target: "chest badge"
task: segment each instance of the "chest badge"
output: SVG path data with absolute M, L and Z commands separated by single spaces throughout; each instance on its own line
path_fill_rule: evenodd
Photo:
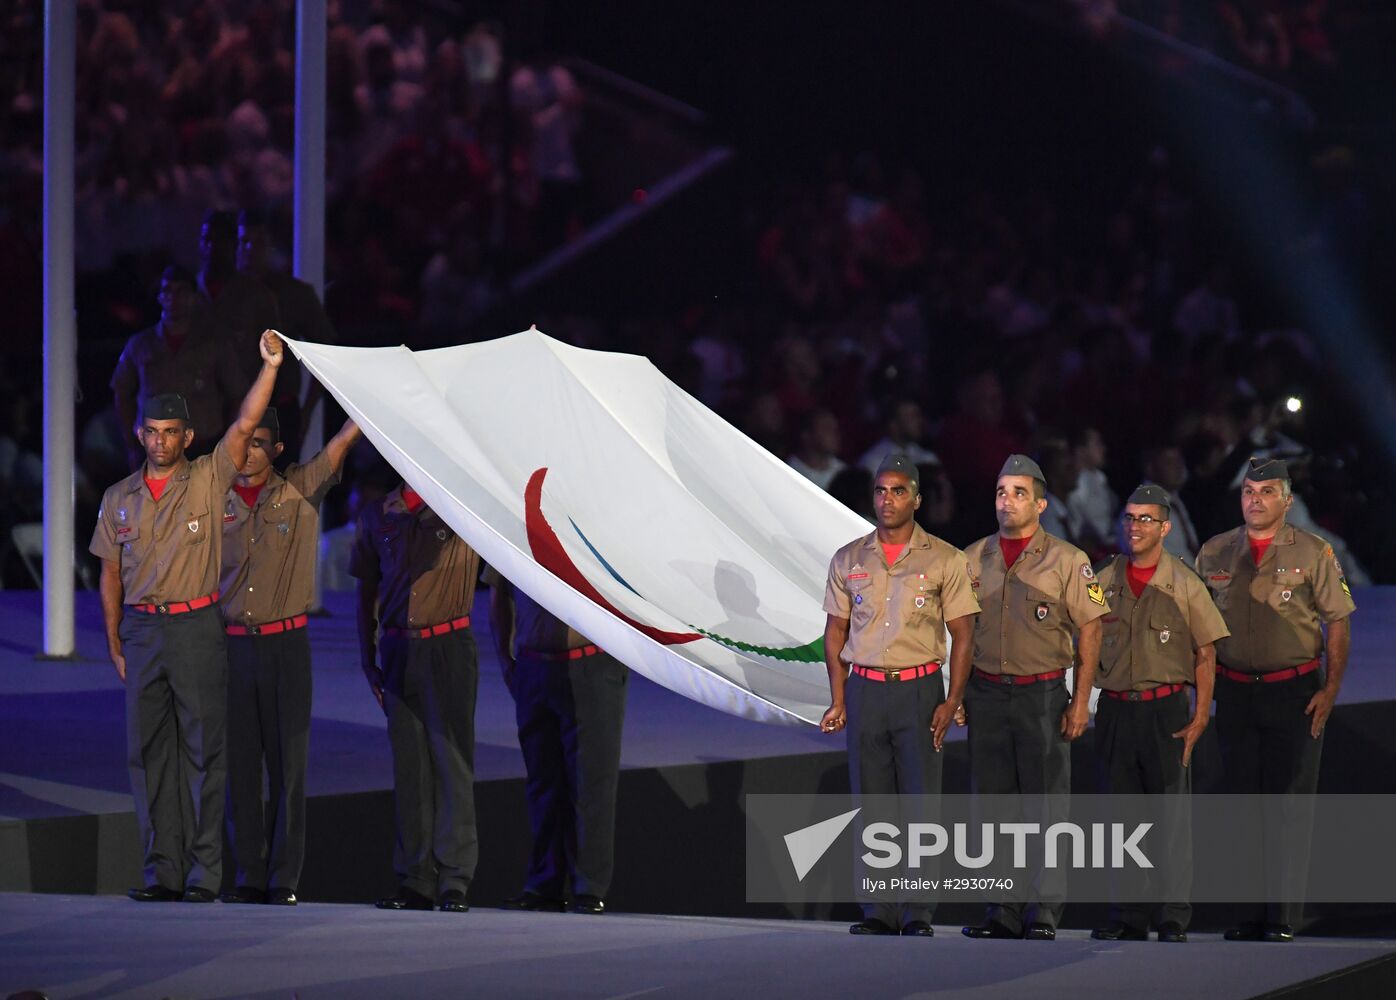
M 923 596 L 917 596 L 914 601 L 915 605 L 918 609 L 924 607 L 926 598 Z
M 118 510 L 118 519 L 124 522 L 127 518 L 127 512 L 124 508 Z
M 1291 600 L 1292 596 L 1292 589 L 1284 589 L 1281 593 L 1281 597 L 1282 601 L 1287 602 Z
M 860 605 L 863 601 L 863 595 L 860 593 L 854 596 L 854 605 Z
M 436 536 L 439 541 L 445 541 L 447 537 L 447 532 L 444 528 L 436 530 Z
M 1159 634 L 1159 640 L 1161 644 L 1167 644 L 1171 637 L 1171 632 L 1167 629 L 1162 629 Z
M 1110 588 L 1105 591 L 1105 594 L 1108 600 L 1109 599 L 1114 597 L 1115 592 L 1114 588 Z
M 283 522 L 278 524 L 277 529 L 280 534 L 285 535 L 289 533 L 289 523 Z
M 1038 621 L 1044 621 L 1047 616 L 1049 610 L 1048 606 L 1045 602 L 1037 604 L 1035 611 L 1035 616 Z
M 191 533 L 197 533 L 199 529 L 199 524 L 198 520 L 189 520 L 186 526 Z

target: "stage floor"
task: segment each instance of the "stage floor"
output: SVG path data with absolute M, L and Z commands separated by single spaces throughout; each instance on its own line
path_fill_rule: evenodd
M 344 998 L 497 996 L 656 997 L 910 996 L 934 993 L 938 997 L 1032 996 L 1036 1000 L 1078 1000 L 1112 984 L 1138 1000 L 1204 996 L 1216 1000 L 1248 998 L 1396 953 L 1396 941 L 1305 938 L 1288 945 L 1226 943 L 1214 935 L 1198 935 L 1186 946 L 1096 943 L 1083 931 L 1064 931 L 1055 943 L 969 941 L 954 927 L 938 927 L 936 939 L 853 938 L 842 923 L 613 915 L 601 917 L 515 913 L 476 909 L 468 914 L 382 913 L 368 906 L 304 904 L 297 908 L 133 903 L 121 898 L 0 895 L 0 996 L 22 989 L 42 989 L 54 1000 L 71 998 L 248 997 Z
M 125 758 L 123 690 L 106 656 L 98 595 L 87 591 L 77 594 L 77 649 L 81 658 L 72 662 L 46 662 L 33 659 L 42 637 L 42 597 L 38 591 L 0 591 L 0 820 L 131 811 Z M 307 788 L 311 796 L 391 788 L 391 765 L 383 716 L 368 691 L 359 668 L 351 594 L 326 594 L 330 616 L 313 619 L 310 625 L 314 667 L 313 719 Z M 623 768 L 640 768 L 749 759 L 843 749 L 842 737 L 826 738 L 810 727 L 789 727 L 749 722 L 694 703 L 632 673 L 623 741 Z M 1396 700 L 1396 586 L 1359 589 L 1351 658 L 1339 704 Z M 477 719 L 477 779 L 522 778 L 524 770 L 517 742 L 512 702 L 501 679 L 482 594 L 474 616 L 481 661 Z M 963 739 L 965 730 L 952 728 L 950 739 Z

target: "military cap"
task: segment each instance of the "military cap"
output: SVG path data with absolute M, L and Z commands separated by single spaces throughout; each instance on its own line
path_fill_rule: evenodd
M 1144 484 L 1135 488 L 1128 498 L 1127 503 L 1144 505 L 1144 504 L 1161 506 L 1164 510 L 1166 518 L 1171 512 L 1171 497 L 1162 487 L 1155 484 Z
M 140 414 L 141 420 L 182 420 L 187 423 L 191 420 L 185 399 L 179 393 L 164 393 L 146 397 L 141 401 Z
M 1020 454 L 1012 454 L 1007 459 L 999 474 L 999 478 L 1007 476 L 1027 476 L 1045 483 L 1046 478 L 1037 462 L 1027 456 Z
M 1282 459 L 1270 458 L 1263 458 L 1252 456 L 1249 461 L 1249 465 L 1245 474 L 1245 479 L 1255 482 L 1262 482 L 1270 480 L 1289 480 L 1290 476 L 1286 462 Z
M 886 472 L 896 472 L 905 475 L 909 480 L 915 492 L 919 493 L 919 473 L 916 465 L 906 454 L 894 452 L 886 455 L 877 468 L 874 479 Z

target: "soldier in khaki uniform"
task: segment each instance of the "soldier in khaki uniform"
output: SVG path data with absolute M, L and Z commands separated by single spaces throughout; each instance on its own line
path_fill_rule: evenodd
M 1129 553 L 1116 556 L 1098 575 L 1113 612 L 1103 618 L 1103 643 L 1096 683 L 1103 693 L 1097 710 L 1095 743 L 1109 793 L 1186 796 L 1191 791 L 1189 766 L 1193 749 L 1209 721 L 1215 676 L 1215 644 L 1229 632 L 1200 578 L 1189 567 L 1163 549 L 1170 527 L 1171 497 L 1158 485 L 1141 485 L 1128 498 L 1123 517 Z M 1191 884 L 1192 843 L 1185 810 L 1165 810 L 1171 827 L 1164 832 L 1170 883 L 1182 889 Z M 1110 924 L 1092 933 L 1097 940 L 1146 940 L 1150 917 L 1146 906 L 1134 902 L 1113 904 Z M 1185 898 L 1163 901 L 1156 918 L 1159 942 L 1184 943 L 1192 907 Z M 1190 708 L 1187 688 L 1196 687 L 1196 708 Z
M 221 591 L 229 660 L 228 715 L 228 827 L 237 869 L 235 887 L 222 897 L 224 902 L 294 905 L 304 857 L 305 817 L 305 775 L 311 717 L 311 668 L 306 614 L 312 601 L 320 505 L 329 489 L 336 484 L 347 452 L 360 434 L 352 420 L 307 464 L 289 466 L 284 477 L 271 464 L 283 451 L 277 411 L 269 406 L 253 437 L 246 462 L 224 501 Z M 264 762 L 270 804 L 262 802 Z
M 268 330 L 261 339 L 262 368 L 243 402 L 238 417 L 209 455 L 189 461 L 184 454 L 195 435 L 184 400 L 178 395 L 158 396 L 143 402 L 139 436 L 148 454 L 144 467 L 106 490 L 89 550 L 102 560 L 101 596 L 110 656 L 125 685 L 128 761 L 144 855 L 144 887 L 128 892 L 137 901 L 213 902 L 220 885 L 226 765 L 224 754 L 227 654 L 217 601 L 222 536 L 219 523 L 224 495 L 247 456 L 249 444 L 272 393 L 284 349 L 276 334 Z
M 825 651 L 832 701 L 822 720 L 823 732 L 836 732 L 846 727 L 850 781 L 853 794 L 938 795 L 942 785 L 942 742 L 961 702 L 968 677 L 974 616 L 979 612 L 962 552 L 925 532 L 913 519 L 921 500 L 917 467 L 907 456 L 894 454 L 882 460 L 874 484 L 873 497 L 878 529 L 840 548 L 831 559 L 824 603 L 826 614 Z M 932 907 L 924 903 L 880 903 L 863 905 L 865 919 L 849 928 L 853 934 L 932 936 Z M 948 627 L 952 640 L 949 693 L 942 668 L 946 654 L 944 633 Z
M 386 713 L 393 757 L 397 844 L 394 861 L 400 884 L 396 894 L 376 903 L 380 909 L 468 912 L 467 893 L 479 855 L 473 794 L 475 712 L 478 684 L 478 658 L 470 617 L 480 565 L 479 556 L 405 483 L 377 504 L 366 507 L 360 516 L 349 572 L 358 579 L 358 624 L 362 667 L 374 694 Z M 381 662 L 377 645 L 379 621 L 383 624 Z
M 1252 459 L 1243 483 L 1241 501 L 1244 525 L 1206 541 L 1197 557 L 1197 568 L 1232 633 L 1218 644 L 1216 697 L 1218 735 L 1229 792 L 1311 796 L 1317 789 L 1323 729 L 1335 702 L 1349 656 L 1350 616 L 1356 607 L 1333 549 L 1319 537 L 1284 523 L 1293 495 L 1285 461 Z M 1257 905 L 1245 922 L 1225 932 L 1228 940 L 1289 941 L 1302 910 L 1302 884 L 1308 861 L 1312 819 L 1302 799 L 1289 799 L 1282 814 L 1265 817 L 1266 837 L 1261 854 L 1263 866 L 1294 897 L 1288 902 Z
M 509 909 L 562 912 L 570 889 L 572 913 L 602 914 L 613 875 L 616 803 L 629 669 L 552 614 L 490 567 L 483 576 L 490 589 L 491 626 L 508 688 L 515 701 L 519 741 L 527 771 L 526 789 L 533 839 L 524 891 L 504 904 Z
M 1040 518 L 1047 505 L 1045 480 L 1038 464 L 1024 455 L 1011 455 L 1002 468 L 995 492 L 1000 533 L 973 543 L 966 551 L 972 583 L 982 608 L 974 635 L 973 673 L 966 692 L 972 784 L 975 794 L 1039 796 L 1042 815 L 1029 817 L 1044 827 L 1067 818 L 1066 799 L 1070 789 L 1070 743 L 1083 734 L 1089 722 L 1089 698 L 1099 656 L 1102 618 L 1110 611 L 1106 598 L 1084 553 L 1041 529 Z M 1022 879 L 1006 902 L 989 906 L 984 924 L 963 929 L 967 937 L 1053 940 L 1064 902 L 1065 880 L 1061 872 L 1043 870 L 1035 882 L 1036 901 L 1030 902 Z M 1064 679 L 1075 656 L 1075 698 L 1067 690 Z

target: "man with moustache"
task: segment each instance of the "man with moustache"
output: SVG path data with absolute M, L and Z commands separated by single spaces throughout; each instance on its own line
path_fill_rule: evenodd
M 1290 942 L 1302 911 L 1302 887 L 1308 864 L 1312 827 L 1311 797 L 1317 790 L 1324 727 L 1334 707 L 1348 658 L 1354 601 L 1334 551 L 1322 538 L 1285 523 L 1293 498 L 1288 468 L 1284 460 L 1251 458 L 1244 478 L 1240 500 L 1245 525 L 1208 539 L 1197 556 L 1197 571 L 1209 588 L 1231 634 L 1217 644 L 1217 729 L 1228 791 L 1269 795 L 1258 857 L 1268 879 L 1278 884 L 1288 901 L 1253 905 L 1240 924 L 1224 932 L 1227 940 Z
M 966 692 L 972 788 L 976 794 L 1030 796 L 1041 803 L 1027 819 L 1046 827 L 1065 818 L 1070 786 L 1070 744 L 1085 732 L 1089 719 L 1089 698 L 1099 656 L 1102 628 L 1100 620 L 1111 610 L 1084 552 L 1041 529 L 1040 519 L 1047 506 L 1047 483 L 1036 461 L 1015 453 L 1002 466 L 994 495 L 1000 533 L 973 543 L 966 551 L 972 583 L 983 610 L 976 622 L 972 676 Z M 984 924 L 963 928 L 966 937 L 1054 940 L 1064 902 L 1065 882 L 1062 872 L 1043 869 L 1034 880 L 1035 899 L 1029 900 L 1029 886 L 1018 883 L 1004 902 L 989 905 Z M 1074 698 L 1063 681 L 1074 657 L 1076 666 Z
M 254 432 L 245 462 L 223 501 L 223 548 L 220 589 L 229 660 L 228 707 L 228 828 L 237 870 L 234 888 L 222 896 L 223 902 L 294 905 L 304 857 L 306 765 L 311 718 L 311 664 L 307 626 L 313 591 L 320 505 L 329 489 L 337 483 L 346 455 L 361 432 L 351 420 L 309 463 L 288 466 L 284 477 L 271 464 L 283 451 L 277 410 L 269 407 Z M 263 803 L 264 764 L 270 802 Z
M 962 553 L 915 524 L 914 515 L 921 502 L 917 467 L 909 456 L 892 453 L 879 464 L 873 490 L 877 530 L 840 548 L 831 560 L 826 589 L 825 655 L 832 701 L 822 720 L 822 732 L 835 733 L 847 727 L 848 764 L 853 795 L 938 795 L 941 789 L 943 740 L 961 702 L 968 675 L 974 616 L 979 612 Z M 932 905 L 921 902 L 864 904 L 864 919 L 849 929 L 856 935 L 932 936 Z M 952 637 L 948 691 L 943 671 L 946 628 Z
M 1215 643 L 1229 633 L 1204 584 L 1191 568 L 1165 550 L 1165 539 L 1172 529 L 1170 495 L 1157 485 L 1141 485 L 1129 496 L 1122 518 L 1128 553 L 1115 556 L 1098 575 L 1113 611 L 1103 619 L 1103 643 L 1096 683 L 1103 693 L 1097 710 L 1095 744 L 1104 775 L 1104 791 L 1114 794 L 1187 796 L 1191 790 L 1189 766 L 1194 747 L 1209 722 L 1215 676 Z M 1168 827 L 1163 833 L 1169 885 L 1180 893 L 1191 884 L 1192 841 L 1185 808 L 1165 808 Z M 1147 940 L 1150 915 L 1148 908 L 1134 899 L 1113 902 L 1109 924 L 1092 932 L 1096 940 Z M 1155 921 L 1159 942 L 1184 943 L 1192 909 L 1186 897 L 1162 900 Z M 1189 708 L 1188 687 L 1196 687 L 1196 707 Z M 1142 878 L 1126 888 L 1143 890 Z
M 127 755 L 144 855 L 144 886 L 127 892 L 138 902 L 214 902 L 220 884 L 226 765 L 224 753 L 228 657 L 217 603 L 222 535 L 217 521 L 226 491 L 246 461 L 251 440 L 267 406 L 285 350 L 278 336 L 268 329 L 260 341 L 262 368 L 242 404 L 238 417 L 209 455 L 189 460 L 185 455 L 195 436 L 184 399 L 171 393 L 143 401 L 139 436 L 147 455 L 143 468 L 106 490 L 89 550 L 102 561 L 101 596 L 109 653 L 126 690 Z

